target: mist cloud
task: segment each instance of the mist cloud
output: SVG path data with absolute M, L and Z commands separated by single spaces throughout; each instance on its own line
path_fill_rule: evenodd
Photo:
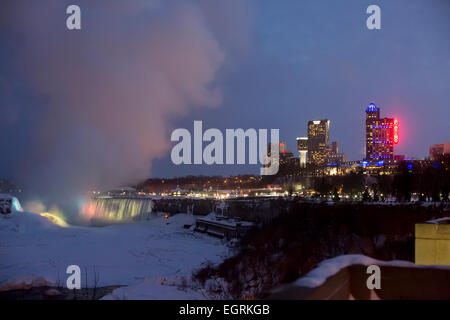
M 134 0 L 130 1 L 78 1 L 82 11 L 82 31 L 68 31 L 65 27 L 65 9 L 69 3 L 64 1 L 10 1 L 5 6 L 2 28 L 15 37 L 14 46 L 13 70 L 22 76 L 31 94 L 39 99 L 39 103 L 25 108 L 39 108 L 27 115 L 35 115 L 29 148 L 21 159 L 17 175 L 27 182 L 27 187 L 35 191 L 39 190 L 42 197 L 68 197 L 87 189 L 115 187 L 146 178 L 150 173 L 152 160 L 164 155 L 170 146 L 171 118 L 184 115 L 194 108 L 214 108 L 222 103 L 222 92 L 217 76 L 227 58 L 226 48 L 221 45 L 219 38 L 228 46 L 233 35 L 219 25 L 211 26 L 208 21 L 214 21 L 209 5 L 183 1 L 160 1 Z

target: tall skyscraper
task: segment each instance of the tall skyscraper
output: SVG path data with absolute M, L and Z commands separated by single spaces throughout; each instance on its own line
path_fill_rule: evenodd
M 394 159 L 394 144 L 398 144 L 398 120 L 393 118 L 380 118 L 380 110 L 374 103 L 370 103 L 366 110 L 366 160 L 370 161 L 389 160 Z
M 330 121 L 326 119 L 324 120 L 312 120 L 308 122 L 308 140 L 307 144 L 308 148 L 308 163 L 312 165 L 322 166 L 326 164 L 327 154 L 327 148 L 329 141 L 329 133 Z
M 300 167 L 305 169 L 306 165 L 308 148 L 308 138 L 306 137 L 299 137 L 295 140 L 297 140 L 297 144 L 299 155 L 300 163 Z

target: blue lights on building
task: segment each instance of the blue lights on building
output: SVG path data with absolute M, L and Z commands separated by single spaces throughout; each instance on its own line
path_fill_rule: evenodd
M 408 170 L 412 170 L 413 168 L 413 167 L 412 163 L 408 163 L 407 166 Z
M 378 129 L 382 128 L 386 129 L 391 128 L 393 127 L 390 125 L 372 125 L 373 130 L 374 129 Z
M 366 112 L 377 112 L 379 110 L 374 103 L 370 103 L 366 110 Z

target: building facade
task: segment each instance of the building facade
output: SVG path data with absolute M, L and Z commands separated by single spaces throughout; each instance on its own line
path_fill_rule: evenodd
M 280 141 L 279 146 L 279 150 L 280 154 L 286 153 L 287 151 L 287 146 L 286 141 Z
M 337 164 L 348 161 L 348 159 L 347 155 L 343 153 L 339 153 L 339 145 L 337 141 L 333 141 L 332 143 L 327 146 L 327 164 Z
M 330 121 L 326 119 L 324 120 L 312 120 L 308 122 L 308 138 L 307 142 L 308 156 L 308 164 L 316 166 L 322 166 L 326 164 L 327 158 L 327 147 L 329 143 L 329 137 Z
M 393 160 L 394 156 L 394 145 L 398 143 L 398 128 L 399 124 L 397 119 L 391 118 L 380 118 L 380 110 L 374 103 L 370 103 L 366 110 L 366 161 Z
M 450 154 L 450 142 L 446 142 L 441 144 L 436 144 L 430 147 L 429 152 L 429 156 L 430 160 L 434 161 L 438 160 L 440 156 L 447 154 Z
M 299 137 L 295 140 L 297 141 L 297 146 L 299 154 L 299 161 L 301 169 L 306 167 L 307 156 L 308 148 L 308 138 L 306 137 Z

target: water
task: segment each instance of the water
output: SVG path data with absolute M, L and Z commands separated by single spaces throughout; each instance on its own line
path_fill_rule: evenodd
M 154 203 L 151 198 L 145 198 L 107 197 L 100 197 L 96 198 L 92 198 L 83 208 L 82 213 L 85 218 L 92 219 L 97 219 L 109 221 L 123 222 L 148 219 L 156 215 L 153 211 Z

